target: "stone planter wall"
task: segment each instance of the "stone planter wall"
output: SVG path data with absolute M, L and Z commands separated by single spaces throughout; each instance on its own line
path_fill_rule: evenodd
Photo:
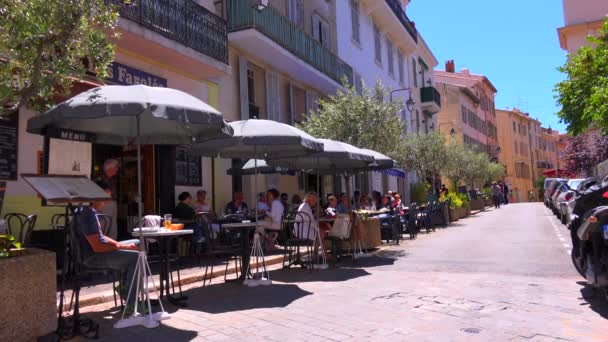
M 454 209 L 450 208 L 449 210 L 450 220 L 452 222 L 456 221 L 460 218 L 459 215 L 459 209 Z
M 471 210 L 476 211 L 485 209 L 484 208 L 484 206 L 485 204 L 483 199 L 478 199 L 474 200 L 471 200 L 470 203 Z
M 3 295 L 2 308 L 3 313 L 0 328 L 0 341 L 36 341 L 37 337 L 46 335 L 55 331 L 57 327 L 56 304 L 56 270 L 55 253 L 33 248 L 28 250 L 28 255 L 22 256 L 0 259 L 0 291 Z

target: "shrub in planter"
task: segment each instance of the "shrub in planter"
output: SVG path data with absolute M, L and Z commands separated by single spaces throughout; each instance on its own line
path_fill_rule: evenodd
M 22 255 L 25 254 L 25 249 L 22 247 L 20 242 L 17 242 L 14 236 L 6 234 L 7 235 L 0 235 L 0 258 L 4 258 L 12 256 Z

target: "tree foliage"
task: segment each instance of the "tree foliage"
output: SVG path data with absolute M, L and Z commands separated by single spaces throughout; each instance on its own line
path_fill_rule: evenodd
M 0 0 L 0 109 L 4 112 L 12 112 L 25 105 L 40 109 L 51 102 L 57 93 L 62 94 L 69 92 L 74 78 L 81 79 L 86 71 L 84 59 L 89 62 L 89 69 L 94 70 L 99 78 L 107 77 L 107 68 L 114 56 L 114 48 L 108 39 L 116 34 L 114 30 L 118 15 L 114 6 L 108 5 L 106 0 Z
M 446 150 L 448 155 L 447 161 L 442 170 L 442 175 L 449 179 L 456 189 L 461 181 L 467 181 L 465 182 L 473 188 L 476 182 L 482 183 L 482 184 L 503 179 L 505 175 L 505 171 L 503 166 L 499 164 L 490 161 L 488 155 L 485 153 L 474 151 L 461 146 L 448 146 Z
M 453 186 L 455 191 L 457 189 L 461 181 L 465 180 L 466 176 L 466 167 L 469 160 L 470 151 L 460 145 L 447 146 L 446 150 L 448 162 L 446 163 L 445 167 L 442 171 L 442 175 L 449 179 Z
M 395 99 L 391 102 L 384 100 L 389 98 L 390 90 L 378 82 L 373 89 L 369 89 L 364 84 L 360 95 L 354 86 L 345 83 L 345 91 L 339 91 L 328 99 L 319 99 L 319 109 L 306 116 L 300 128 L 315 137 L 324 138 L 345 142 L 358 147 L 371 149 L 387 155 L 397 160 L 400 154 L 399 143 L 404 133 L 405 125 L 398 113 L 403 109 L 403 103 Z
M 448 162 L 448 157 L 445 138 L 435 131 L 431 133 L 419 135 L 408 135 L 403 140 L 402 147 L 402 153 L 399 159 L 404 167 L 409 170 L 415 170 L 420 180 L 427 181 L 431 180 L 440 175 L 445 168 Z
M 603 27 L 600 31 L 598 37 L 591 36 L 586 39 L 592 44 L 580 48 L 576 54 L 570 55 L 568 61 L 559 70 L 567 75 L 567 79 L 557 84 L 555 88 L 557 104 L 561 106 L 558 116 L 568 125 L 568 131 L 574 135 L 582 133 L 592 124 L 605 132 L 608 131 L 608 18 L 606 18 Z
M 589 169 L 608 158 L 608 136 L 602 135 L 598 130 L 591 130 L 573 137 L 568 138 L 566 148 L 562 157 L 565 162 L 566 170 L 576 174 L 580 173 Z

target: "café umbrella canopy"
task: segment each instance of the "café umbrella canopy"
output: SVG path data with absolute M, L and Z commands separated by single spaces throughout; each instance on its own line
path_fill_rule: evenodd
M 301 156 L 316 152 L 323 151 L 323 143 L 298 128 L 275 121 L 269 120 L 252 119 L 248 120 L 235 121 L 228 124 L 233 130 L 232 136 L 208 140 L 191 146 L 190 153 L 195 155 L 214 156 L 225 158 L 256 158 L 269 159 Z
M 246 161 L 244 165 L 238 171 L 231 168 L 227 170 L 227 174 L 231 175 L 235 174 L 240 171 L 240 175 L 252 175 L 256 173 L 264 174 L 274 174 L 291 175 L 295 175 L 295 171 L 287 168 L 279 167 L 274 167 L 270 165 L 264 160 L 259 160 L 251 159 Z
M 220 112 L 197 98 L 175 89 L 134 85 L 132 86 L 101 86 L 84 92 L 55 106 L 43 113 L 28 120 L 27 131 L 36 134 L 48 134 L 52 129 L 69 130 L 88 133 L 92 136 L 92 141 L 99 144 L 126 145 L 135 144 L 137 148 L 138 202 L 139 223 L 142 217 L 141 158 L 140 144 L 178 145 L 189 144 L 206 139 L 232 135 L 232 129 L 224 120 Z M 143 325 L 150 328 L 158 326 L 158 321 L 171 317 L 163 311 L 153 316 L 149 296 L 149 287 L 145 285 L 144 292 L 149 314 L 124 318 L 126 307 L 122 317 L 114 326 L 119 328 L 137 325 Z M 143 285 L 148 283 L 149 267 L 145 253 L 142 232 L 140 228 L 140 252 L 138 262 L 141 277 L 134 277 L 132 282 Z M 129 296 L 139 297 L 140 286 L 137 285 L 134 292 L 129 291 Z

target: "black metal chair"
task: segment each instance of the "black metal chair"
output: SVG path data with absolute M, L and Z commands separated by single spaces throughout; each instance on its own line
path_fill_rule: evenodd
M 106 237 L 109 233 L 112 223 L 112 218 L 110 215 L 104 214 L 97 214 L 97 216 L 102 234 L 106 235 Z
M 37 215 L 33 214 L 28 216 L 20 213 L 10 213 L 6 214 L 4 218 L 7 224 L 8 228 L 8 233 L 15 237 L 16 241 L 21 243 L 25 247 L 30 246 L 31 240 L 31 236 L 37 219 Z
M 202 216 L 197 216 L 197 221 L 202 226 L 204 241 L 204 250 L 201 254 L 206 257 L 209 261 L 205 268 L 205 272 L 203 282 L 203 286 L 205 286 L 209 272 L 209 264 L 211 265 L 210 276 L 213 276 L 213 270 L 216 259 L 219 256 L 227 256 L 228 258 L 224 274 L 224 280 L 227 281 L 227 276 L 229 264 L 234 260 L 237 280 L 239 277 L 239 264 L 241 256 L 241 249 L 242 247 L 238 239 L 228 234 L 224 234 L 220 231 L 216 238 L 212 231 L 211 224 L 204 224 L 202 220 L 206 219 Z M 211 283 L 211 279 L 209 279 L 209 283 Z M 245 271 L 242 269 L 241 273 Z
M 289 268 L 295 264 L 299 264 L 303 267 L 305 267 L 305 263 L 303 262 L 301 248 L 305 248 L 308 259 L 309 269 L 313 270 L 313 251 L 315 244 L 317 231 L 316 233 L 311 227 L 313 219 L 307 214 L 303 212 L 296 212 L 293 217 L 287 216 L 283 218 L 282 226 L 286 239 L 283 244 L 284 248 L 283 269 Z
M 352 218 L 348 215 L 340 214 L 336 216 L 333 226 L 325 240 L 330 241 L 332 254 L 334 257 L 334 265 L 341 256 L 346 254 L 350 254 L 355 262 L 354 246 L 352 239 Z M 344 253 L 344 251 L 340 250 L 340 245 L 344 243 L 348 243 L 350 248 L 349 253 Z
M 410 237 L 410 239 L 416 239 L 419 231 L 418 220 L 418 214 L 419 214 L 417 205 L 414 201 L 409 207 L 409 209 L 406 215 L 407 219 L 407 222 L 406 229 Z
M 432 220 L 431 214 L 433 210 L 433 203 L 429 202 L 424 209 L 418 213 L 418 226 L 422 229 L 426 229 L 427 234 L 435 230 Z
M 399 215 L 393 214 L 380 219 L 381 239 L 386 241 L 388 243 L 392 241 L 399 245 L 401 236 L 401 220 Z

